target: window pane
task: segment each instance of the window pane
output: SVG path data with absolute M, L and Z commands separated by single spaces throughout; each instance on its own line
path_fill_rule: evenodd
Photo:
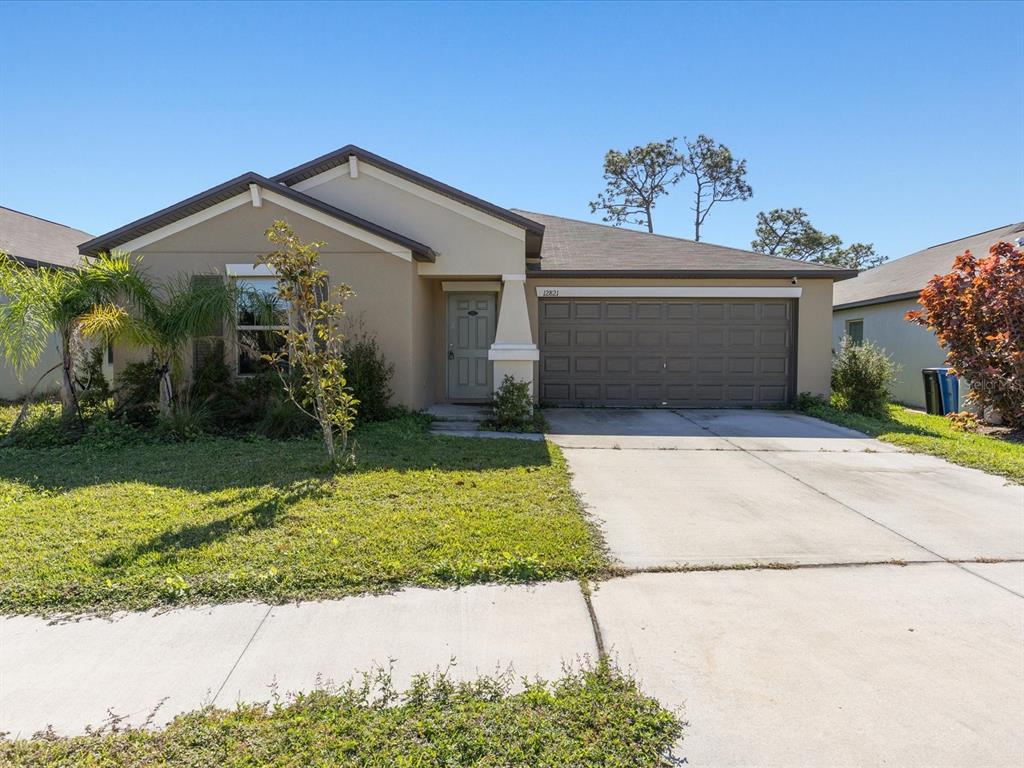
M 856 321 L 847 321 L 847 334 L 855 345 L 863 342 L 863 320 L 858 320 Z
M 284 339 L 278 331 L 272 330 L 244 330 L 238 332 L 238 374 L 254 374 L 268 369 L 268 364 L 262 359 L 263 355 L 272 354 L 280 350 L 284 345 Z
M 287 303 L 277 295 L 277 279 L 272 277 L 252 277 L 235 280 L 239 291 L 238 304 L 238 325 L 257 325 L 270 326 L 287 324 Z

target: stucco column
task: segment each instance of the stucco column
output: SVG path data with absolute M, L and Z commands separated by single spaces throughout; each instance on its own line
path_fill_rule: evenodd
M 533 363 L 539 359 L 539 351 L 532 337 L 526 297 L 526 274 L 506 274 L 501 276 L 503 282 L 495 339 L 488 353 L 488 359 L 493 362 L 495 390 L 500 386 L 506 375 L 510 375 L 518 381 L 529 381 L 531 394 L 535 394 L 535 385 L 533 381 Z

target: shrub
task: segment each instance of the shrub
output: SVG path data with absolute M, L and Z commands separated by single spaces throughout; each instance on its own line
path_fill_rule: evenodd
M 493 418 L 487 425 L 502 431 L 518 431 L 532 424 L 534 414 L 532 397 L 530 391 L 530 383 L 526 381 L 516 381 L 511 375 L 506 375 L 492 398 Z
M 889 388 L 896 374 L 896 367 L 884 350 L 869 342 L 855 343 L 848 337 L 843 337 L 839 354 L 834 358 L 832 373 L 832 388 L 840 408 L 865 415 L 884 415 L 889 395 Z
M 346 364 L 345 373 L 348 385 L 358 402 L 357 408 L 359 420 L 363 422 L 373 422 L 385 420 L 389 417 L 389 401 L 393 393 L 390 384 L 394 371 L 394 365 L 388 362 L 380 351 L 375 336 L 365 333 L 359 333 L 346 339 L 341 350 Z
M 148 428 L 156 425 L 157 401 L 159 397 L 159 385 L 160 373 L 154 361 L 129 363 L 115 378 L 115 388 L 113 393 L 115 405 L 114 414 L 126 423 L 139 427 Z
M 808 392 L 801 392 L 794 398 L 793 405 L 794 409 L 801 412 L 807 412 L 817 407 L 829 404 L 824 397 Z
M 286 439 L 311 434 L 314 426 L 313 422 L 296 405 L 293 401 L 285 397 L 276 397 L 269 400 L 265 413 L 256 427 L 256 431 L 263 436 L 274 439 Z
M 95 345 L 88 348 L 83 354 L 83 360 L 77 365 L 78 377 L 78 385 L 83 389 L 79 397 L 79 404 L 85 409 L 91 409 L 105 405 L 111 394 L 110 387 L 103 372 L 103 358 L 104 350 L 102 346 Z
M 207 431 L 210 418 L 208 411 L 202 403 L 195 403 L 188 397 L 178 397 L 173 404 L 169 412 L 158 417 L 158 422 L 160 430 L 165 436 L 173 440 L 186 441 L 195 439 Z
M 1024 426 L 1024 251 L 1004 241 L 991 246 L 988 258 L 975 259 L 969 250 L 957 257 L 949 274 L 934 276 L 922 291 L 918 301 L 924 309 L 907 312 L 906 319 L 934 331 L 939 341 L 947 350 L 947 361 L 959 375 L 970 383 L 969 400 L 980 406 L 982 411 L 992 408 L 998 411 L 1010 426 Z

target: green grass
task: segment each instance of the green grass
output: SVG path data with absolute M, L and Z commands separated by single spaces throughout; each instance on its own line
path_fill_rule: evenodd
M 420 677 L 404 695 L 395 694 L 386 675 L 334 692 L 318 691 L 270 705 L 240 705 L 234 710 L 205 709 L 178 717 L 164 730 L 120 729 L 74 738 L 0 741 L 0 764 L 25 767 L 88 765 L 122 768 L 146 765 L 247 767 L 260 765 L 291 766 L 413 766 L 417 768 L 470 766 L 629 767 L 673 766 L 669 752 L 684 728 L 674 715 L 640 692 L 635 683 L 601 664 L 595 669 L 571 672 L 553 684 L 534 682 L 512 695 L 508 678 L 484 678 L 472 683 L 454 684 L 443 676 Z
M 863 432 L 882 441 L 903 447 L 914 452 L 930 454 L 960 465 L 974 468 L 1002 476 L 1017 483 L 1024 483 L 1024 444 L 1016 443 L 990 436 L 953 429 L 946 417 L 924 414 L 896 405 L 889 405 L 887 418 L 877 418 L 850 413 L 825 404 L 816 404 L 808 407 L 805 412 L 809 415 Z
M 253 598 L 270 601 L 330 597 L 407 585 L 441 586 L 491 581 L 517 582 L 588 575 L 604 565 L 602 546 L 571 491 L 564 459 L 556 447 L 545 443 L 430 436 L 423 418 L 408 417 L 366 427 L 357 433 L 357 468 L 337 474 L 322 473 L 322 447 L 313 439 L 281 441 L 211 438 L 186 443 L 124 442 L 121 435 L 90 434 L 72 446 L 0 449 L 0 613 L 62 614 L 145 608 L 180 603 L 215 603 Z

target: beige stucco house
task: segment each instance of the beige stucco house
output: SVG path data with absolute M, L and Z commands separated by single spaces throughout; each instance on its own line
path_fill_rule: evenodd
M 785 403 L 800 391 L 828 394 L 833 281 L 853 277 L 854 272 L 727 248 L 496 206 L 355 146 L 348 146 L 270 178 L 250 172 L 81 245 L 83 255 L 116 248 L 133 251 L 152 275 L 216 274 L 272 291 L 274 279 L 257 261 L 269 248 L 263 233 L 274 219 L 284 219 L 305 239 L 326 241 L 321 257 L 333 280 L 350 284 L 357 294 L 347 305 L 349 314 L 375 335 L 394 368 L 394 400 L 415 409 L 439 402 L 485 401 L 506 375 L 529 382 L 540 402 L 561 405 L 767 406 Z M 248 369 L 244 353 L 229 351 L 240 375 Z M 128 357 L 115 353 L 115 367 Z
M 920 292 L 934 275 L 949 272 L 957 256 L 970 249 L 977 258 L 987 255 L 990 247 L 998 241 L 1014 243 L 1024 235 L 1024 222 L 1008 225 L 930 247 L 863 272 L 856 278 L 837 285 L 834 293 L 833 346 L 838 350 L 843 336 L 870 341 L 883 348 L 900 367 L 891 395 L 896 401 L 918 408 L 926 407 L 922 369 L 945 366 L 946 351 L 938 342 L 934 333 L 903 318 L 907 311 L 919 309 L 918 299 Z M 962 408 L 968 389 L 966 382 L 960 382 L 959 393 Z

